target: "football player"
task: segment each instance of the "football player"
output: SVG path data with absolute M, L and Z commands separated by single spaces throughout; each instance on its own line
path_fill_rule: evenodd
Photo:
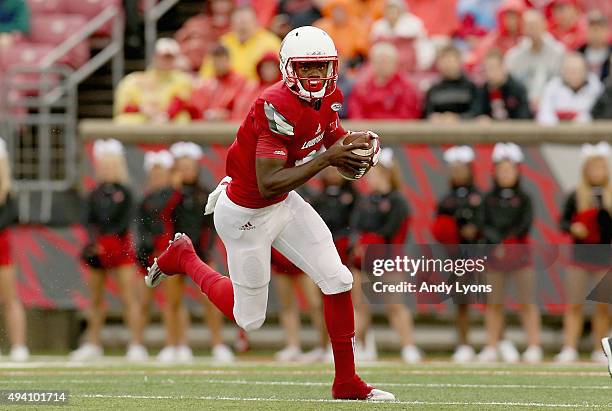
M 155 286 L 170 274 L 183 273 L 191 277 L 208 297 L 225 315 L 247 331 L 259 328 L 265 321 L 270 275 L 271 247 L 277 249 L 316 283 L 324 295 L 324 315 L 334 355 L 335 375 L 331 395 L 337 399 L 379 400 L 395 400 L 392 394 L 375 388 L 363 382 L 355 372 L 353 348 L 354 334 L 354 316 L 351 294 L 353 279 L 351 272 L 341 261 L 328 228 L 316 211 L 294 191 L 326 167 L 333 166 L 351 171 L 358 178 L 368 166 L 377 164 L 379 148 L 378 136 L 367 131 L 370 143 L 343 144 L 347 132 L 339 123 L 338 111 L 342 108 L 343 97 L 336 85 L 338 77 L 338 53 L 330 36 L 320 29 L 306 25 L 287 33 L 280 50 L 280 67 L 283 79 L 264 91 L 253 104 L 228 152 L 226 167 L 228 175 L 209 197 L 206 212 L 214 212 L 215 227 L 226 248 L 230 278 L 222 276 L 199 259 L 187 236 L 178 234 L 166 251 L 157 258 L 145 280 L 149 286 Z M 357 149 L 371 152 L 367 157 L 352 153 Z

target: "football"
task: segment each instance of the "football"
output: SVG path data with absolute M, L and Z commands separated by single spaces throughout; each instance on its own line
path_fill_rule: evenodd
M 374 146 L 372 142 L 371 137 L 367 132 L 352 132 L 345 137 L 342 144 L 347 145 L 361 143 L 368 143 L 369 147 L 368 149 L 356 149 L 352 151 L 353 153 L 370 159 L 374 152 Z M 360 168 L 357 173 L 352 169 L 339 167 L 338 171 L 343 178 L 351 180 L 356 180 L 362 177 L 368 171 L 372 164 L 368 164 L 367 167 Z

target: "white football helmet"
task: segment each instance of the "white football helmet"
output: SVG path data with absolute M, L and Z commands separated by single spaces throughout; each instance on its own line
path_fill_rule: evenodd
M 285 37 L 280 48 L 280 69 L 284 81 L 290 90 L 299 96 L 308 100 L 321 99 L 332 94 L 335 90 L 338 77 L 338 54 L 332 39 L 325 31 L 313 26 L 304 26 L 292 30 Z M 304 77 L 299 77 L 295 69 L 295 62 L 328 62 L 327 76 L 315 79 Z

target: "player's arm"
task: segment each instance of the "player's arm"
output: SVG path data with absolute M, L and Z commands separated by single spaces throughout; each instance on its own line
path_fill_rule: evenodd
M 311 178 L 323 169 L 329 166 L 352 168 L 357 171 L 360 168 L 364 167 L 364 162 L 363 157 L 352 153 L 352 150 L 359 148 L 368 149 L 367 143 L 354 144 L 349 146 L 342 144 L 342 140 L 339 140 L 323 153 L 315 157 L 310 161 L 298 166 L 290 167 L 286 167 L 286 158 L 281 158 L 258 156 L 256 160 L 256 168 L 257 180 L 260 193 L 265 198 L 272 198 L 289 192 L 302 185 Z

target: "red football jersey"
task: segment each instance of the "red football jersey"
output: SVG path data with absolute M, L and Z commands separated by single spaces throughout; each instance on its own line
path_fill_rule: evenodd
M 322 146 L 329 147 L 347 132 L 340 125 L 338 114 L 343 102 L 343 97 L 339 88 L 329 96 L 322 99 L 318 110 L 309 103 L 295 95 L 281 80 L 263 92 L 252 105 L 250 111 L 237 132 L 237 137 L 229 149 L 226 164 L 226 173 L 233 178 L 227 190 L 227 195 L 235 203 L 246 208 L 262 208 L 285 200 L 287 193 L 271 199 L 264 199 L 260 194 L 257 182 L 255 162 L 257 157 L 285 159 L 285 167 L 293 167 L 302 163 L 306 157 L 314 155 Z

